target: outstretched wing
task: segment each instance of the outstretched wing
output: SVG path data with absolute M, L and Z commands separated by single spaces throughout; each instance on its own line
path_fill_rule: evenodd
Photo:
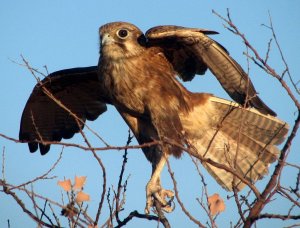
M 276 113 L 269 108 L 258 96 L 256 91 L 250 79 L 238 63 L 232 58 L 230 56 L 226 49 L 206 35 L 213 34 L 217 34 L 217 32 L 201 29 L 187 28 L 176 26 L 160 26 L 149 29 L 146 33 L 149 46 L 157 46 L 161 47 L 164 53 L 175 69 L 183 80 L 186 81 L 192 80 L 196 74 L 204 74 L 207 68 L 214 74 L 222 86 L 232 99 L 243 105 L 245 104 L 254 107 L 264 114 L 268 114 L 276 116 Z
M 29 148 L 31 152 L 35 152 L 39 147 L 42 155 L 46 154 L 50 149 L 50 145 L 36 142 L 51 141 L 59 141 L 63 138 L 70 138 L 80 130 L 86 120 L 95 120 L 101 114 L 106 111 L 105 96 L 101 90 L 101 86 L 98 80 L 96 65 L 91 67 L 76 68 L 58 71 L 53 73 L 48 76 L 35 86 L 27 102 L 22 115 L 19 136 L 20 140 L 28 142 Z M 75 117 L 71 115 L 69 111 L 65 110 L 63 106 L 70 110 L 74 114 L 82 120 L 76 121 Z M 50 98 L 46 93 L 52 93 L 53 98 Z

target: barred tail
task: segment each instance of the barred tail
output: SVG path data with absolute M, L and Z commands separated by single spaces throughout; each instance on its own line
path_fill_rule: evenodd
M 269 115 L 264 115 L 254 109 L 243 109 L 236 103 L 215 97 L 210 97 L 208 101 L 205 105 L 196 105 L 186 118 L 182 116 L 182 122 L 189 142 L 199 155 L 205 158 L 209 158 L 218 163 L 226 166 L 233 170 L 247 180 L 253 183 L 267 174 L 269 165 L 275 161 L 279 155 L 279 151 L 276 145 L 282 143 L 288 131 L 288 125 L 277 118 Z M 246 185 L 231 173 L 207 163 L 203 162 L 204 166 L 217 181 L 221 186 L 228 190 L 232 190 L 234 184 L 239 191 Z

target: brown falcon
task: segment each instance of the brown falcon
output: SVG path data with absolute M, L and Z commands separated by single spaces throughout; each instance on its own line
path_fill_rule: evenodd
M 115 22 L 101 26 L 99 31 L 100 39 L 100 56 L 98 66 L 63 70 L 51 74 L 35 86 L 22 114 L 19 138 L 29 144 L 30 152 L 34 152 L 39 148 L 42 155 L 49 151 L 51 141 L 59 141 L 63 138 L 70 138 L 83 127 L 85 120 L 94 120 L 106 110 L 106 104 L 114 105 L 131 129 L 140 144 L 157 140 L 162 141 L 160 145 L 143 148 L 143 152 L 152 164 L 153 170 L 151 178 L 146 187 L 146 210 L 148 214 L 154 198 L 161 203 L 166 211 L 172 210 L 167 204 L 166 197 L 171 197 L 173 193 L 162 188 L 160 182 L 160 174 L 169 155 L 180 157 L 183 148 L 188 149 L 201 160 L 203 165 L 225 190 L 242 189 L 247 182 L 253 183 L 267 173 L 269 164 L 276 160 L 280 150 L 275 146 L 282 142 L 288 130 L 287 124 L 276 118 L 276 114 L 259 98 L 249 77 L 222 46 L 207 36 L 217 32 L 201 29 L 194 29 L 175 26 L 158 26 L 147 31 L 145 35 L 134 25 L 123 22 Z M 204 74 L 208 67 L 227 92 L 237 103 L 225 100 L 206 93 L 191 93 L 177 80 L 176 75 L 184 81 L 191 80 L 197 74 Z M 204 159 L 209 159 L 225 168 L 215 166 Z M 228 169 L 233 170 L 237 175 L 233 175 Z M 75 116 L 81 119 L 79 122 Z

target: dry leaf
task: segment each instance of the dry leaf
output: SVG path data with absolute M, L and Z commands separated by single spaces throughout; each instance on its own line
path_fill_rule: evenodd
M 63 181 L 58 181 L 57 184 L 62 187 L 65 191 L 70 191 L 72 187 L 71 181 L 72 180 L 68 179 Z
M 81 176 L 79 177 L 75 176 L 75 179 L 74 190 L 81 190 L 83 187 L 86 181 L 86 176 Z
M 98 226 L 96 225 L 91 224 L 93 225 L 88 225 L 88 228 L 98 228 Z
M 209 197 L 208 198 L 208 203 L 210 211 L 213 216 L 225 210 L 225 204 L 223 200 L 219 195 L 220 194 L 215 194 Z
M 76 197 L 76 202 L 77 202 L 80 203 L 78 202 L 89 201 L 90 199 L 90 195 L 85 193 L 81 191 L 79 192 L 78 193 Z

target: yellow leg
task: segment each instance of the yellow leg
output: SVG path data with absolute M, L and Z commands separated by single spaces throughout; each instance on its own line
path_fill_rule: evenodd
M 160 160 L 156 166 L 151 178 L 146 187 L 146 204 L 145 213 L 148 214 L 150 213 L 150 209 L 153 205 L 153 197 L 157 200 L 162 204 L 162 209 L 167 212 L 169 212 L 173 211 L 173 208 L 169 205 L 165 199 L 165 197 L 173 198 L 174 194 L 172 191 L 163 189 L 161 186 L 160 181 L 160 176 L 168 157 L 167 155 L 163 155 Z

